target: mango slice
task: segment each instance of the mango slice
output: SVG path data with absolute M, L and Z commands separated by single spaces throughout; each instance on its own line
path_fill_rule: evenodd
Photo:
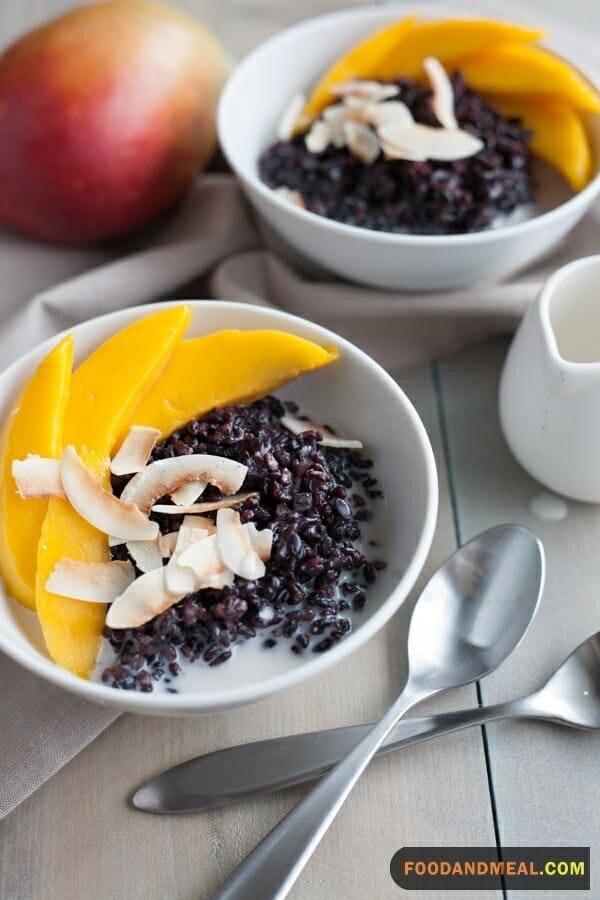
M 313 90 L 304 110 L 304 114 L 310 117 L 315 116 L 335 99 L 330 89 L 334 84 L 353 78 L 364 78 L 380 80 L 392 80 L 400 76 L 417 78 L 423 76 L 422 63 L 426 56 L 436 56 L 443 64 L 451 64 L 456 60 L 469 54 L 477 53 L 496 44 L 510 42 L 517 44 L 533 42 L 543 36 L 543 32 L 493 20 L 467 20 L 459 19 L 435 20 L 417 23 L 417 17 L 413 15 L 380 30 L 352 48 L 329 68 Z
M 327 70 L 313 90 L 302 114 L 312 118 L 336 99 L 330 90 L 333 85 L 353 78 L 376 79 L 380 77 L 379 72 L 385 61 L 394 51 L 408 33 L 412 31 L 416 17 L 412 15 L 380 30 L 371 35 L 364 41 L 353 47 Z
M 244 331 L 226 330 L 179 343 L 161 377 L 148 392 L 125 429 L 123 438 L 132 424 L 149 425 L 158 428 L 164 437 L 193 418 L 198 417 L 216 407 L 233 403 L 249 402 L 267 394 L 300 375 L 328 364 L 340 355 L 335 347 L 323 348 L 312 342 L 293 335 L 273 330 Z
M 190 321 L 191 311 L 189 307 L 182 305 L 151 314 L 125 327 L 101 344 L 74 372 L 64 426 L 64 445 L 73 444 L 89 467 L 95 467 L 98 475 L 104 474 L 108 466 L 110 455 L 125 423 L 129 420 L 135 408 L 161 374 Z
M 90 468 L 107 481 L 109 457 L 118 436 L 146 392 L 159 376 L 189 322 L 189 307 L 179 306 L 151 314 L 127 326 L 100 345 L 74 372 L 65 417 L 63 442 L 74 446 Z M 84 561 L 107 561 L 110 557 L 107 537 L 83 520 L 67 502 L 58 498 L 51 498 L 42 528 L 37 557 L 36 601 L 38 614 L 49 653 L 56 663 L 83 678 L 89 677 L 95 665 L 105 619 L 105 606 L 65 598 L 46 591 L 45 584 L 56 563 L 64 556 Z
M 40 499 L 22 499 L 18 494 L 11 469 L 13 460 L 26 458 L 29 453 L 45 457 L 58 458 L 62 450 L 63 423 L 68 399 L 73 357 L 73 337 L 69 334 L 48 354 L 25 385 L 7 417 L 0 435 L 0 573 L 10 594 L 29 609 L 35 610 L 36 557 L 35 553 L 49 501 Z
M 422 61 L 429 56 L 435 56 L 447 68 L 463 57 L 481 52 L 498 44 L 510 43 L 518 45 L 531 43 L 542 38 L 545 32 L 529 29 L 516 25 L 499 21 L 480 19 L 467 20 L 459 19 L 425 21 L 417 25 L 407 34 L 380 68 L 376 78 L 383 80 L 392 80 L 400 76 L 423 79 Z
M 549 52 L 540 48 L 510 43 L 491 48 L 481 54 L 461 60 L 458 65 L 468 84 L 477 91 L 500 94 L 560 99 L 576 108 L 600 113 L 600 95 L 571 65 Z
M 522 119 L 524 126 L 532 130 L 533 134 L 530 144 L 533 153 L 558 170 L 575 191 L 583 189 L 591 179 L 593 158 L 590 140 L 585 124 L 577 110 L 560 101 L 524 98 L 513 95 L 508 97 L 490 96 L 488 99 L 507 116 L 514 116 Z

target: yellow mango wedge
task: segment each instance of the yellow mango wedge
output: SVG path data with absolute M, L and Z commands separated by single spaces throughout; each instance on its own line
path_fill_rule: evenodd
M 482 52 L 499 44 L 512 43 L 516 45 L 529 44 L 543 37 L 544 32 L 530 29 L 504 22 L 484 19 L 448 19 L 427 21 L 416 25 L 409 34 L 405 35 L 392 54 L 382 63 L 376 77 L 381 80 L 392 80 L 400 76 L 415 78 L 423 78 L 423 60 L 429 56 L 435 56 L 446 67 L 452 66 L 456 61 L 466 56 Z
M 584 121 L 579 113 L 563 102 L 551 100 L 522 98 L 513 95 L 509 97 L 490 96 L 488 99 L 507 116 L 519 117 L 533 133 L 530 145 L 533 153 L 560 172 L 574 190 L 582 190 L 591 179 L 593 158 L 590 140 Z
M 137 408 L 123 435 L 134 423 L 159 428 L 163 437 L 190 420 L 206 413 L 216 407 L 233 403 L 249 402 L 267 394 L 303 374 L 326 365 L 338 358 L 337 347 L 323 348 L 312 342 L 290 334 L 273 330 L 246 331 L 226 330 L 180 343 L 160 377 Z
M 160 375 L 189 322 L 189 307 L 178 306 L 152 314 L 130 324 L 101 344 L 74 372 L 65 417 L 63 443 L 74 445 L 90 469 L 107 481 L 109 458 L 118 436 L 147 391 Z M 107 561 L 110 557 L 107 537 L 81 518 L 67 502 L 58 498 L 51 498 L 42 528 L 37 557 L 36 606 L 49 653 L 56 663 L 83 678 L 89 677 L 95 665 L 105 619 L 105 606 L 65 598 L 48 592 L 44 586 L 56 563 L 63 557 L 87 561 Z
M 371 35 L 364 41 L 353 47 L 341 57 L 327 70 L 313 90 L 302 114 L 309 117 L 316 116 L 335 99 L 330 89 L 335 84 L 354 78 L 368 79 L 379 78 L 379 72 L 385 61 L 395 50 L 405 37 L 412 31 L 416 17 L 410 16 L 392 25 L 388 25 Z
M 13 460 L 26 458 L 29 453 L 45 457 L 58 458 L 62 451 L 62 437 L 64 417 L 69 393 L 73 355 L 73 337 L 69 334 L 48 354 L 25 385 L 7 417 L 0 435 L 0 573 L 9 593 L 29 609 L 35 610 L 36 551 L 49 501 L 41 499 L 23 499 L 19 496 L 11 470 Z
M 188 325 L 191 317 L 191 308 L 183 305 L 165 309 L 133 322 L 102 343 L 74 372 L 64 426 L 64 445 L 73 444 L 89 467 L 101 476 L 107 471 L 111 453 L 124 425 L 144 396 L 161 375 Z
M 413 15 L 385 27 L 353 47 L 329 68 L 313 90 L 303 112 L 308 117 L 314 117 L 335 100 L 330 88 L 335 84 L 353 78 L 363 78 L 381 80 L 392 80 L 400 76 L 417 78 L 423 76 L 422 62 L 428 56 L 436 56 L 443 64 L 451 64 L 458 59 L 481 51 L 499 43 L 530 43 L 543 36 L 543 32 L 507 23 L 482 19 L 469 20 L 457 19 L 435 20 L 418 23 L 417 17 Z
M 593 112 L 600 112 L 600 94 L 571 65 L 549 52 L 540 48 L 515 44 L 504 44 L 460 61 L 459 67 L 468 84 L 478 92 L 559 99 L 576 108 Z

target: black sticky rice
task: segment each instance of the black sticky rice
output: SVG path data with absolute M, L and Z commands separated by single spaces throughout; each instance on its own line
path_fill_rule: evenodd
M 352 630 L 352 611 L 361 609 L 367 601 L 368 589 L 385 563 L 368 559 L 356 546 L 361 536 L 361 525 L 372 516 L 371 504 L 383 495 L 371 472 L 372 462 L 359 452 L 342 449 L 319 449 L 317 432 L 306 432 L 295 436 L 279 423 L 285 409 L 277 399 L 268 397 L 254 403 L 218 409 L 178 430 L 154 449 L 153 460 L 195 453 L 207 453 L 234 459 L 249 467 L 242 490 L 255 491 L 260 495 L 238 506 L 242 522 L 254 522 L 258 529 L 273 528 L 274 546 L 264 578 L 251 582 L 237 577 L 232 586 L 223 590 L 203 590 L 189 596 L 142 627 L 128 630 L 105 629 L 105 634 L 117 656 L 116 662 L 104 670 L 101 680 L 117 688 L 150 691 L 161 678 L 170 685 L 180 672 L 182 659 L 216 667 L 230 659 L 235 642 L 257 637 L 267 650 L 283 639 L 294 653 L 325 652 Z M 179 529 L 183 517 L 155 516 L 163 533 Z M 113 491 L 119 495 L 128 478 L 113 478 Z M 114 559 L 128 559 L 124 545 L 113 549 Z M 202 500 L 221 496 L 217 489 L 207 487 Z
M 460 74 L 456 72 L 452 78 L 455 100 L 455 114 L 460 127 L 480 138 L 486 146 L 474 156 L 452 162 L 388 160 L 381 156 L 372 164 L 364 165 L 345 148 L 328 147 L 323 154 L 310 153 L 306 148 L 303 135 L 275 143 L 262 154 L 258 165 L 262 180 L 272 188 L 285 187 L 300 192 L 307 210 L 346 224 L 380 231 L 432 235 L 474 232 L 489 227 L 499 215 L 505 215 L 534 200 L 534 188 L 531 170 L 531 155 L 528 145 L 531 133 L 524 129 L 518 119 L 506 117 L 466 85 Z M 398 96 L 410 109 L 415 121 L 432 126 L 439 125 L 433 112 L 431 91 L 411 80 L 399 79 L 396 83 L 400 89 Z

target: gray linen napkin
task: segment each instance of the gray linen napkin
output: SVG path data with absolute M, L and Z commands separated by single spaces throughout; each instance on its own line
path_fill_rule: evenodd
M 64 328 L 103 313 L 165 297 L 211 296 L 277 306 L 320 322 L 359 344 L 388 368 L 407 369 L 479 341 L 511 330 L 550 271 L 572 258 L 600 251 L 600 208 L 591 213 L 555 255 L 508 283 L 445 294 L 395 294 L 351 285 L 289 265 L 268 249 L 232 177 L 206 176 L 185 201 L 162 225 L 127 243 L 103 249 L 49 247 L 0 231 L 0 283 L 4 286 L 0 308 L 0 365 L 4 366 L 43 339 Z M 0 681 L 3 686 L 3 702 L 0 711 L 0 817 L 5 816 L 98 735 L 117 716 L 114 712 L 78 699 L 35 678 L 0 653 Z

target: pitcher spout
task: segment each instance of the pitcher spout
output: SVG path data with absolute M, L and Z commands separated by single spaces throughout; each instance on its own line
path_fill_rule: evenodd
M 550 357 L 573 376 L 587 375 L 586 379 L 600 379 L 600 255 L 579 260 L 558 271 L 546 284 L 540 295 L 538 307 L 542 337 Z

